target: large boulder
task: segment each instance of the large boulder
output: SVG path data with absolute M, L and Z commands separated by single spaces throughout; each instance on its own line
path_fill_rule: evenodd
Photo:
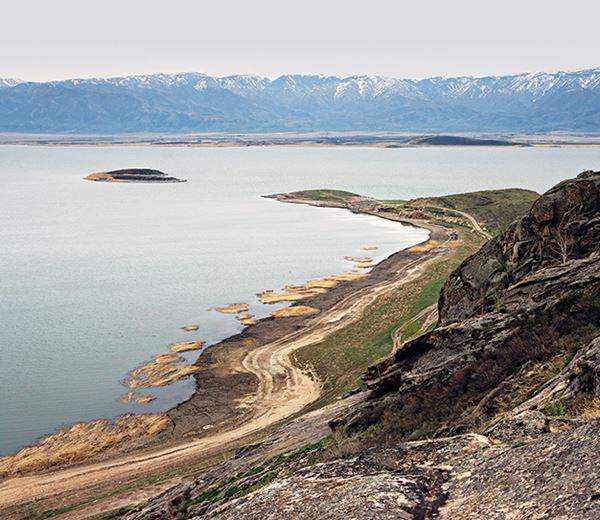
M 562 264 L 570 260 L 596 256 L 600 250 L 600 172 L 585 171 L 576 178 L 562 182 L 546 192 L 533 205 L 528 214 L 511 225 L 504 234 L 487 242 L 479 252 L 464 261 L 449 278 L 442 291 L 439 301 L 440 324 L 447 324 L 484 313 L 500 303 L 507 288 L 520 280 L 529 273 L 549 266 Z

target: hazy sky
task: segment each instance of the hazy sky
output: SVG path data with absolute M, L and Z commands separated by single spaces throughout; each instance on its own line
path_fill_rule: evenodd
M 36 80 L 165 72 L 197 71 L 215 75 L 254 73 L 271 77 L 287 73 L 317 73 L 338 75 L 373 74 L 401 77 L 502 74 L 529 71 L 573 70 L 600 65 L 600 46 L 597 27 L 600 16 L 600 0 L 504 0 L 500 1 L 480 0 L 409 1 L 395 0 L 239 0 L 100 0 L 2 0 L 0 25 L 0 76 Z

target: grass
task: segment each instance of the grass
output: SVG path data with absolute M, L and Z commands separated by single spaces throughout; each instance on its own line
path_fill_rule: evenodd
M 295 198 L 306 200 L 338 202 L 346 202 L 354 198 L 358 198 L 361 196 L 354 193 L 342 190 L 324 189 L 316 189 L 314 190 L 306 190 L 289 193 Z
M 416 199 L 408 202 L 410 206 L 439 206 L 469 213 L 485 228 L 492 234 L 498 234 L 505 230 L 513 221 L 527 213 L 533 203 L 539 196 L 536 192 L 517 188 L 480 191 L 445 196 Z
M 51 518 L 53 518 L 71 511 L 75 510 L 79 506 L 66 506 L 68 507 L 59 508 L 48 510 L 43 512 L 37 516 L 30 516 L 25 518 L 25 520 L 45 520 Z
M 360 385 L 361 381 L 360 376 L 367 367 L 389 355 L 393 345 L 392 334 L 400 327 L 421 327 L 413 318 L 420 311 L 436 302 L 441 288 L 450 272 L 455 269 L 464 258 L 478 249 L 482 241 L 468 230 L 459 230 L 463 244 L 436 262 L 429 265 L 421 276 L 389 294 L 379 298 L 367 309 L 363 318 L 334 333 L 323 341 L 300 349 L 295 355 L 295 360 L 302 366 L 310 366 L 324 384 L 321 397 L 311 408 L 317 408 L 333 400 L 339 395 Z
M 94 516 L 89 518 L 89 520 L 111 520 L 120 518 L 124 515 L 130 512 L 135 506 L 126 506 L 117 509 Z
M 171 423 L 169 418 L 163 414 L 125 414 L 113 421 L 101 420 L 75 424 L 70 428 L 47 436 L 41 439 L 37 445 L 23 449 L 13 456 L 0 458 L 0 477 L 36 471 L 63 464 L 84 460 L 98 453 L 132 439 L 138 438 L 145 435 L 154 435 L 168 427 Z

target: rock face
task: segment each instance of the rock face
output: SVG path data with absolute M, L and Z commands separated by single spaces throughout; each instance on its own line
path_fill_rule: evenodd
M 468 434 L 431 440 L 400 443 L 393 447 L 371 448 L 353 456 L 308 466 L 261 486 L 261 473 L 237 498 L 213 500 L 215 487 L 202 479 L 175 487 L 126 515 L 127 520 L 191 519 L 250 520 L 325 519 L 329 520 L 366 519 L 413 519 L 420 520 L 436 518 L 451 520 L 510 519 L 535 518 L 539 519 L 594 520 L 600 517 L 600 494 L 597 487 L 597 466 L 600 449 L 600 419 L 584 420 L 546 417 L 538 412 L 507 419 L 493 435 Z
M 350 459 L 318 464 L 297 471 L 294 475 L 277 481 L 248 496 L 211 509 L 202 517 L 229 520 L 280 519 L 286 518 L 337 519 L 355 518 L 369 520 L 413 519 L 417 514 L 434 513 L 442 500 L 441 487 L 445 479 L 445 472 L 434 468 L 402 467 L 405 449 L 390 449 L 370 450 Z M 432 490 L 438 490 L 440 496 L 432 495 Z
M 528 215 L 511 225 L 504 235 L 491 240 L 477 253 L 466 261 L 451 275 L 442 292 L 439 302 L 440 323 L 446 324 L 483 313 L 490 309 L 506 289 L 534 271 L 571 260 L 597 256 L 600 249 L 600 172 L 585 171 L 575 179 L 564 181 L 548 191 L 534 203 Z
M 537 200 L 528 215 L 513 224 L 502 236 L 492 239 L 477 253 L 465 261 L 449 278 L 439 299 L 440 325 L 433 331 L 403 345 L 393 356 L 368 370 L 363 379 L 372 391 L 372 399 L 360 409 L 333 424 L 352 432 L 383 421 L 385 431 L 399 439 L 479 430 L 528 401 L 531 408 L 543 408 L 552 399 L 570 399 L 582 392 L 589 396 L 597 395 L 598 357 L 594 355 L 596 343 L 592 341 L 600 332 L 600 172 L 585 172 L 576 178 L 557 185 Z M 533 400 L 532 395 L 551 379 L 560 375 L 562 382 L 543 399 Z M 584 358 L 588 361 L 584 371 L 577 363 Z

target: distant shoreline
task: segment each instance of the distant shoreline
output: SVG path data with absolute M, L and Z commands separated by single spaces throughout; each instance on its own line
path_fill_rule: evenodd
M 341 133 L 310 134 L 292 133 L 274 133 L 269 134 L 188 134 L 142 136 L 144 135 L 61 135 L 39 134 L 0 134 L 0 145 L 27 146 L 67 146 L 71 147 L 92 146 L 106 146 L 183 147 L 216 148 L 233 147 L 367 147 L 387 149 L 410 148 L 507 148 L 522 147 L 555 148 L 596 147 L 600 146 L 600 135 L 541 134 L 537 135 L 461 134 Z

